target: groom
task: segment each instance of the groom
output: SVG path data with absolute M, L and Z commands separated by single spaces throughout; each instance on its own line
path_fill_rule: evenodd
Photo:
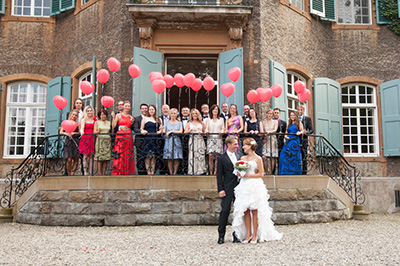
M 226 227 L 231 208 L 231 204 L 234 199 L 234 189 L 238 184 L 238 177 L 233 174 L 234 168 L 234 164 L 240 159 L 240 155 L 236 152 L 239 146 L 238 142 L 238 138 L 234 136 L 230 136 L 226 138 L 225 143 L 227 146 L 227 151 L 218 157 L 217 170 L 217 181 L 219 196 L 222 198 L 221 203 L 221 210 L 219 220 L 219 224 L 218 231 L 219 233 L 218 244 L 223 244 L 226 231 Z M 233 243 L 239 243 L 240 241 L 236 236 L 235 232 L 233 232 Z

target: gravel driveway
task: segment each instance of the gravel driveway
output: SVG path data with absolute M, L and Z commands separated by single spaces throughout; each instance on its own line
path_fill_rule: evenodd
M 230 265 L 234 263 L 241 265 L 379 265 L 400 265 L 400 213 L 387 215 L 372 215 L 369 221 L 348 220 L 322 224 L 304 224 L 276 227 L 284 235 L 282 240 L 253 245 L 231 243 L 231 227 L 228 228 L 225 245 L 217 245 L 217 226 L 148 226 L 126 227 L 48 227 L 12 223 L 0 224 L 0 264 L 11 265 L 145 265 Z

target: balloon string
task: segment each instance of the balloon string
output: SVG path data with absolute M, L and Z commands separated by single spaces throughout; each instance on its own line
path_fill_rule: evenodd
M 210 92 L 208 91 L 206 91 L 207 103 L 208 106 L 209 104 L 209 98 Z
M 181 100 L 181 89 L 179 86 L 179 98 L 178 103 L 179 113 L 181 109 L 180 107 L 182 105 L 180 104 Z
M 170 91 L 172 90 L 167 88 L 168 102 L 169 107 L 170 105 Z
M 195 107 L 197 110 L 197 101 L 198 91 L 196 91 L 195 94 Z
M 190 89 L 189 92 L 187 87 L 186 89 L 186 94 L 188 91 L 189 97 L 189 108 L 191 108 L 191 98 L 190 91 L 191 93 Z

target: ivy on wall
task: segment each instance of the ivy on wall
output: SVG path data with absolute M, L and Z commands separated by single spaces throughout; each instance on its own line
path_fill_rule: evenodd
M 385 12 L 383 12 L 384 17 L 385 17 L 393 22 L 390 25 L 389 23 L 388 28 L 393 31 L 397 34 L 400 35 L 400 22 L 398 5 L 397 0 L 384 0 L 385 10 Z

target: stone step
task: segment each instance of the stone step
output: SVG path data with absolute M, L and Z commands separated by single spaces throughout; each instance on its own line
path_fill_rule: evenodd
M 370 216 L 370 212 L 360 211 L 354 211 L 353 214 L 353 219 L 358 220 L 369 220 Z
M 13 222 L 13 216 L 11 215 L 4 215 L 0 214 L 0 223 L 4 223 Z
M 12 215 L 13 209 L 14 208 L 3 208 L 5 209 L 0 209 L 0 215 Z

